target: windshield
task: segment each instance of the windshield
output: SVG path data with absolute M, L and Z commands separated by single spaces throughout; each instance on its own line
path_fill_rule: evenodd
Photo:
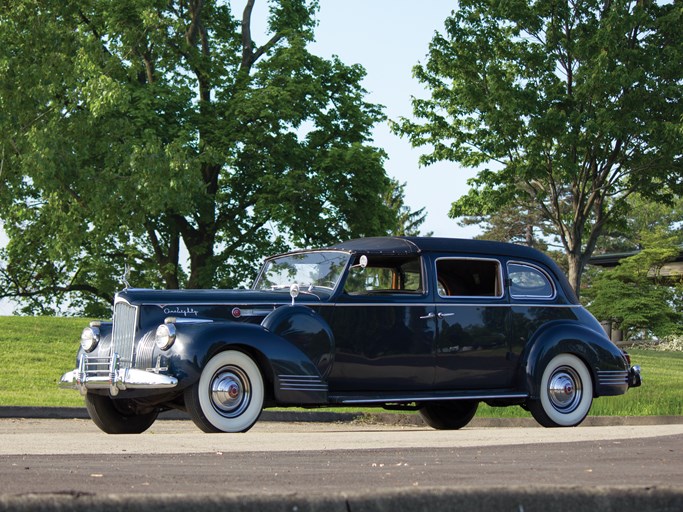
M 302 290 L 309 289 L 326 289 L 330 291 L 335 289 L 351 256 L 346 252 L 322 252 L 310 252 L 290 254 L 268 260 L 256 281 L 253 288 L 257 290 L 288 290 L 293 283 L 300 286 Z

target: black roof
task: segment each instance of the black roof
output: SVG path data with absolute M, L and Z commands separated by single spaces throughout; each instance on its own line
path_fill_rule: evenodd
M 331 249 L 343 250 L 355 253 L 368 253 L 401 255 L 418 254 L 424 251 L 429 252 L 452 252 L 476 254 L 486 254 L 524 258 L 545 262 L 550 259 L 543 253 L 527 246 L 515 244 L 482 240 L 430 237 L 369 237 L 346 241 L 333 245 Z

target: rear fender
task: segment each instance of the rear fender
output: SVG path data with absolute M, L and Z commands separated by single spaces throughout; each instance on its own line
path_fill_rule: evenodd
M 585 363 L 593 381 L 594 395 L 599 396 L 603 394 L 617 394 L 606 385 L 601 385 L 601 374 L 605 375 L 611 372 L 623 372 L 628 373 L 628 366 L 621 351 L 602 333 L 577 323 L 558 321 L 546 324 L 536 332 L 527 345 L 527 349 L 522 357 L 519 379 L 519 386 L 528 391 L 531 399 L 538 398 L 541 379 L 544 369 L 551 359 L 560 353 L 568 353 L 577 356 Z M 620 392 L 625 392 L 627 386 Z

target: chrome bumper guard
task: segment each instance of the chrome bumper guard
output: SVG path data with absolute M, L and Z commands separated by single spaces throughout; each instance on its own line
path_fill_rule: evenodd
M 637 387 L 641 386 L 642 382 L 641 373 L 641 368 L 637 365 L 633 365 L 629 370 L 629 376 L 628 383 L 629 387 Z
M 79 359 L 79 367 L 64 374 L 60 380 L 60 387 L 65 388 L 77 389 L 84 395 L 88 389 L 109 389 L 111 395 L 116 396 L 121 390 L 132 389 L 161 389 L 175 387 L 178 382 L 176 378 L 158 373 L 166 368 L 160 368 L 160 361 L 157 361 L 157 367 L 145 370 L 130 368 L 119 368 L 119 355 L 115 353 L 112 357 L 101 358 L 87 357 L 84 353 Z

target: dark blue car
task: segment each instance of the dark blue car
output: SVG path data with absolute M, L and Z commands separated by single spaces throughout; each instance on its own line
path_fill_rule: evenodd
M 207 432 L 245 432 L 255 423 L 264 407 L 368 406 L 419 411 L 428 425 L 440 429 L 460 429 L 472 419 L 480 402 L 495 406 L 519 405 L 529 410 L 539 423 L 547 427 L 579 425 L 586 416 L 595 397 L 622 394 L 641 383 L 638 366 L 631 367 L 629 357 L 609 340 L 599 324 L 579 303 L 561 270 L 544 254 L 523 246 L 493 242 L 436 238 L 386 237 L 353 240 L 323 249 L 297 251 L 267 259 L 251 289 L 165 291 L 126 289 L 115 297 L 113 322 L 94 322 L 83 331 L 75 369 L 62 375 L 61 386 L 80 389 L 92 420 L 107 433 L 138 433 L 147 429 L 164 409 L 185 410 L 200 429 Z

